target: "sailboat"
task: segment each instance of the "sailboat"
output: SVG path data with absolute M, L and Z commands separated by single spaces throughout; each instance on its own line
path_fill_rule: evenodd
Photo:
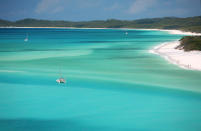
M 61 83 L 65 84 L 66 82 L 66 80 L 62 77 L 61 72 L 60 75 L 61 77 L 56 80 L 56 82 L 60 84 Z
M 28 34 L 27 34 L 25 39 L 24 40 L 26 43 L 28 40 Z
M 57 79 L 56 82 L 59 83 L 66 83 L 66 80 L 65 79 L 61 77 L 62 78 Z

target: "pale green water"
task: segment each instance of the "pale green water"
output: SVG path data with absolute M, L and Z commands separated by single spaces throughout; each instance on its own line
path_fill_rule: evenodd
M 168 41 L 173 41 L 182 37 L 178 35 L 171 35 L 164 32 L 156 31 L 128 30 L 128 35 L 125 34 L 126 30 L 98 29 L 0 29 L 0 130 L 17 130 L 21 131 L 34 130 L 118 130 L 201 130 L 201 80 L 200 82 L 201 72 L 185 70 L 169 63 L 158 56 L 148 52 L 149 49 L 155 45 Z M 67 80 L 67 85 L 59 85 L 55 81 L 62 74 Z M 27 32 L 29 36 L 29 42 L 24 42 Z

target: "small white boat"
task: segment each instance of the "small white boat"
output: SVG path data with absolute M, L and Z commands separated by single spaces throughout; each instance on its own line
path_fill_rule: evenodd
M 24 41 L 27 42 L 28 40 L 28 38 L 25 38 Z
M 55 81 L 58 83 L 66 83 L 66 80 L 64 78 L 60 78 Z
M 28 34 L 27 34 L 25 39 L 24 40 L 26 43 L 28 40 Z
M 127 35 L 128 35 L 128 32 L 124 33 Z

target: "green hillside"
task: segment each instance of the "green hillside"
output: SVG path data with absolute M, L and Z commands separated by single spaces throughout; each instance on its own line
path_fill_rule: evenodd
M 179 41 L 181 41 L 179 47 L 178 45 L 177 49 L 184 49 L 184 51 L 189 51 L 196 50 L 201 51 L 201 36 L 185 36 Z
M 91 21 L 75 22 L 69 21 L 55 21 L 45 20 L 29 19 L 25 19 L 13 22 L 4 20 L 0 20 L 0 27 L 10 26 L 21 27 L 70 27 L 89 28 L 146 28 L 169 29 L 177 29 L 187 31 L 197 32 L 201 32 L 201 16 L 198 16 L 194 17 L 181 18 L 171 17 L 158 18 L 142 19 L 129 21 L 127 20 L 122 20 L 110 19 L 105 21 L 101 20 Z

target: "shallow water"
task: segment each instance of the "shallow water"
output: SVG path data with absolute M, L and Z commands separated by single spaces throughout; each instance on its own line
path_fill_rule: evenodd
M 201 129 L 201 80 L 200 82 L 201 72 L 181 69 L 175 65 L 170 64 L 159 56 L 149 53 L 148 50 L 154 46 L 163 42 L 178 40 L 182 35 L 173 35 L 160 31 L 134 30 L 96 29 L 0 29 L 0 130 L 20 130 L 18 131 L 36 130 L 120 130 L 197 130 Z M 68 80 L 66 85 L 57 84 L 55 80 L 61 76 L 65 77 Z M 24 42 L 27 33 L 29 40 Z M 128 32 L 127 36 L 124 32 Z

